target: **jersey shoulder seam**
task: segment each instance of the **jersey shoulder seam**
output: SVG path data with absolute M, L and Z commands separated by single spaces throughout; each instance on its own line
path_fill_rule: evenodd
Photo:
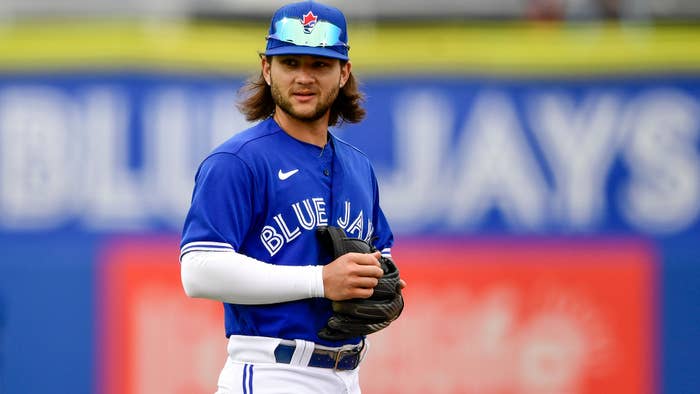
M 363 156 L 365 159 L 369 160 L 369 157 L 361 150 L 355 146 L 344 140 L 338 137 L 334 134 L 332 134 L 334 139 L 338 142 Z
M 215 155 L 222 154 L 226 154 L 231 155 L 235 157 L 243 163 L 252 173 L 252 169 L 247 161 L 238 154 L 247 145 L 259 139 L 271 136 L 272 135 L 277 134 L 280 130 L 272 130 L 262 135 L 256 136 L 240 143 L 235 149 L 227 149 L 222 146 L 226 144 L 226 142 L 222 144 L 216 148 L 204 158 L 203 162 Z
M 257 140 L 264 138 L 269 137 L 276 134 L 280 132 L 279 128 L 278 130 L 271 130 L 264 134 L 253 137 L 241 142 L 235 148 L 230 150 L 223 148 L 224 143 L 214 150 L 211 154 L 222 153 L 226 153 L 237 154 L 249 144 Z

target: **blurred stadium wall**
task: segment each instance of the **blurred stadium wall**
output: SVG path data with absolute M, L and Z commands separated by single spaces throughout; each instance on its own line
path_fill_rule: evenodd
M 395 256 L 409 284 L 405 314 L 391 328 L 372 336 L 372 348 L 362 368 L 365 393 L 699 393 L 700 261 L 700 34 L 694 2 L 626 2 L 603 16 L 598 6 L 576 14 L 575 3 L 467 2 L 436 2 L 431 10 L 421 9 L 422 2 L 353 2 L 350 41 L 354 68 L 367 94 L 368 119 L 362 124 L 337 128 L 335 132 L 364 150 L 376 165 L 384 206 L 396 232 Z M 237 88 L 258 70 L 257 52 L 263 48 L 267 14 L 280 2 L 199 2 L 139 2 L 6 2 L 0 11 L 0 141 L 0 393 L 211 393 L 226 355 L 221 308 L 217 303 L 185 298 L 179 283 L 178 238 L 198 163 L 212 147 L 247 125 L 235 108 Z

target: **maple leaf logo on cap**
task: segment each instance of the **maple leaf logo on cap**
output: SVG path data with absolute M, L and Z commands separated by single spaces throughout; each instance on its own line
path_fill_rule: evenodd
M 313 29 L 318 19 L 319 18 L 315 15 L 314 15 L 312 11 L 309 11 L 309 12 L 303 15 L 303 19 L 301 21 L 305 33 L 310 34 Z

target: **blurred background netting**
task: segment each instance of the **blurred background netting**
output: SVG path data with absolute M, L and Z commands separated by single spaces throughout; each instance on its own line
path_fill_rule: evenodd
M 396 234 L 394 255 L 408 283 L 405 313 L 390 328 L 370 337 L 372 345 L 361 372 L 365 393 L 700 393 L 700 124 L 700 3 L 696 0 L 432 0 L 327 1 L 342 8 L 349 18 L 352 67 L 366 94 L 367 119 L 362 124 L 337 127 L 334 132 L 366 152 L 375 165 L 384 208 Z M 98 393 L 103 394 L 212 393 L 226 356 L 221 306 L 215 302 L 187 299 L 179 284 L 179 233 L 189 202 L 195 170 L 210 149 L 248 125 L 235 108 L 237 89 L 257 72 L 270 16 L 284 2 L 264 0 L 5 1 L 0 2 L 0 393 Z M 359 215 L 354 228 L 365 229 L 370 225 Z

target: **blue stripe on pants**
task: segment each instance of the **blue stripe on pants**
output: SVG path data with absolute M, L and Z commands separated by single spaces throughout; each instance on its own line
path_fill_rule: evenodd
M 252 383 L 253 375 L 253 364 L 244 364 L 243 372 L 242 385 L 243 394 L 253 394 L 253 387 Z
M 251 363 L 249 373 L 248 379 L 249 379 L 248 385 L 249 383 L 249 394 L 253 394 L 253 366 Z
M 247 394 L 246 380 L 247 376 L 247 364 L 244 364 L 243 372 L 243 376 L 242 383 L 243 394 Z

